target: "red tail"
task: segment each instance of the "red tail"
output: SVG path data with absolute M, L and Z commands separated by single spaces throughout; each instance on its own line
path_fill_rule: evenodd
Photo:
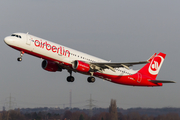
M 151 63 L 147 63 L 143 68 L 139 70 L 139 74 L 140 73 L 144 75 L 148 76 L 155 80 L 158 74 L 164 60 L 166 56 L 167 55 L 163 53 L 159 53 L 159 54 L 155 56 L 155 53 L 148 61 Z

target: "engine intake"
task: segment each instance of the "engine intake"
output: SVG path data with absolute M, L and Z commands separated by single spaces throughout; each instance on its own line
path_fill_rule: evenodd
M 43 60 L 42 63 L 42 67 L 43 69 L 51 72 L 62 71 L 62 67 L 61 69 L 58 64 L 54 62 L 46 60 Z
M 87 63 L 77 60 L 75 60 L 72 65 L 73 69 L 74 69 L 80 72 L 89 72 L 90 70 L 90 65 Z

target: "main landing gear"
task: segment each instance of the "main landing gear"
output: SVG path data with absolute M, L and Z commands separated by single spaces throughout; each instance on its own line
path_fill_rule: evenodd
M 72 75 L 72 71 L 68 70 L 68 71 L 70 74 L 71 75 L 67 77 L 67 81 L 70 82 L 74 82 L 75 79 Z
M 17 58 L 17 61 L 20 61 L 18 62 L 22 61 L 22 57 L 24 53 L 22 50 L 20 53 L 20 57 Z
M 91 76 L 92 77 L 88 77 L 87 80 L 89 83 L 94 83 L 95 82 L 95 78 Z
M 91 73 L 91 77 L 88 77 L 87 80 L 89 83 L 94 83 L 95 81 L 95 77 L 93 77 L 93 72 L 89 72 Z
M 72 75 L 72 71 L 70 70 L 67 71 L 70 73 L 70 76 L 67 77 L 67 82 L 74 82 L 75 79 Z M 88 77 L 87 80 L 89 83 L 94 83 L 95 81 L 95 77 L 93 77 L 93 73 L 91 73 L 91 77 Z
M 74 79 L 76 79 L 72 76 L 68 76 L 67 79 L 68 82 L 74 82 Z

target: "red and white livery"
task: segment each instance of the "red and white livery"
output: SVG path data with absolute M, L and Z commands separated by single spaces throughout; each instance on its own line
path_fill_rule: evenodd
M 68 83 L 69 82 L 73 82 L 74 81 L 74 77 L 72 76 L 72 72 L 77 72 L 88 75 L 87 81 L 91 83 L 95 82 L 95 77 L 98 77 L 111 82 L 119 84 L 134 86 L 162 86 L 162 83 L 172 83 L 175 81 L 170 81 L 156 80 L 156 78 L 161 67 L 166 56 L 166 54 L 162 53 L 160 53 L 156 55 L 156 53 L 146 61 L 135 62 L 123 63 L 112 63 L 108 61 L 89 55 L 70 48 L 64 46 L 59 44 L 54 43 L 49 41 L 29 34 L 21 33 L 14 33 L 10 36 L 7 36 L 4 40 L 7 45 L 19 51 L 20 51 L 20 57 L 16 60 L 21 61 L 22 61 L 22 57 L 24 53 L 25 53 L 44 59 L 42 62 L 42 68 L 45 70 L 52 72 L 61 71 L 64 69 L 69 70 L 67 71 L 71 74 L 67 78 Z M 138 64 L 146 64 L 144 67 L 139 70 L 133 70 L 128 67 L 132 66 Z

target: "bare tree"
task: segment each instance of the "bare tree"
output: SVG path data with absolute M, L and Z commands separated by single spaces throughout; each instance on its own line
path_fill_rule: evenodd
M 71 115 L 72 117 L 72 112 L 71 111 L 67 111 L 64 113 L 63 120 L 66 119 L 70 119 Z
M 117 111 L 116 100 L 111 99 L 111 103 L 109 109 L 110 116 L 110 120 L 118 120 L 118 115 Z

